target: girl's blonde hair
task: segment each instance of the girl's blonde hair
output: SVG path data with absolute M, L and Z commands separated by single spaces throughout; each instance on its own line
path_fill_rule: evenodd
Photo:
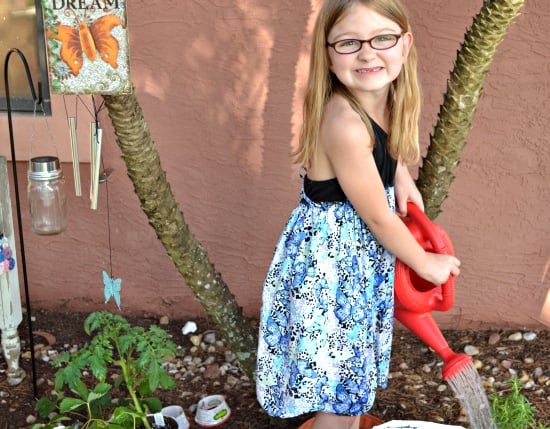
M 318 140 L 320 126 L 325 105 L 333 93 L 340 93 L 348 100 L 352 108 L 361 116 L 374 142 L 374 133 L 366 112 L 357 100 L 329 69 L 329 59 L 327 47 L 327 37 L 331 29 L 344 13 L 352 6 L 360 3 L 398 24 L 403 32 L 411 31 L 406 13 L 399 0 L 326 0 L 318 16 L 313 30 L 309 74 L 303 108 L 304 119 L 299 144 L 295 154 L 297 162 L 307 166 L 313 158 Z M 390 126 L 387 143 L 389 152 L 393 158 L 409 163 L 418 162 L 419 155 L 418 132 L 418 121 L 420 109 L 420 91 L 417 75 L 417 60 L 416 51 L 413 44 L 401 72 L 392 84 L 388 97 L 388 106 L 390 110 Z

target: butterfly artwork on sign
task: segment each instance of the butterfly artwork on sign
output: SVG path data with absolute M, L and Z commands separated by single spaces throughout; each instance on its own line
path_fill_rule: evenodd
M 107 272 L 103 271 L 104 294 L 105 298 L 106 305 L 110 300 L 112 296 L 119 310 L 121 309 L 121 299 L 120 295 L 121 289 L 121 284 L 122 280 L 119 278 L 116 279 L 111 277 Z
M 126 11 L 126 2 L 121 0 L 105 1 L 89 1 L 42 0 L 44 15 L 44 25 L 47 43 L 48 65 L 52 92 L 64 94 L 114 94 L 131 92 Z
M 57 40 L 61 42 L 60 54 L 62 60 L 67 64 L 73 76 L 78 76 L 79 72 L 83 65 L 84 55 L 92 62 L 96 60 L 98 51 L 102 60 L 116 69 L 118 67 L 117 60 L 119 48 L 119 44 L 115 37 L 111 34 L 111 30 L 115 27 L 123 24 L 119 17 L 112 15 L 105 15 L 94 21 L 89 25 L 83 20 L 77 22 L 77 26 L 70 26 L 58 24 L 48 31 L 48 37 Z

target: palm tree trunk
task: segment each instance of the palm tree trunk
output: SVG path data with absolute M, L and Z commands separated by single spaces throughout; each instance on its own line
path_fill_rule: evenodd
M 496 50 L 513 21 L 520 13 L 524 0 L 486 0 L 479 14 L 475 17 L 471 28 L 465 35 L 465 40 L 458 52 L 454 67 L 447 84 L 447 88 L 434 131 L 430 138 L 430 145 L 426 156 L 423 160 L 417 183 L 424 200 L 426 214 L 433 220 L 439 215 L 441 206 L 448 194 L 450 186 L 455 177 L 454 172 L 460 161 L 460 157 L 466 143 L 466 137 L 472 126 L 472 119 L 483 91 L 483 85 Z
M 134 93 L 124 95 L 104 95 L 105 104 L 108 109 L 127 170 L 144 212 L 166 250 L 168 255 L 205 310 L 210 321 L 214 323 L 217 329 L 227 342 L 229 347 L 239 360 L 242 370 L 251 380 L 255 369 L 255 361 L 257 342 L 257 334 L 251 323 L 244 317 L 242 310 L 208 257 L 207 253 L 190 231 L 183 214 L 179 208 L 161 165 L 160 159 L 142 112 Z

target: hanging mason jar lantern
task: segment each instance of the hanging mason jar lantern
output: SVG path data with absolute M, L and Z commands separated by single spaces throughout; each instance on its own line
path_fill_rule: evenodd
M 66 229 L 67 223 L 67 202 L 65 180 L 58 158 L 53 156 L 32 157 L 29 163 L 27 196 L 30 210 L 30 216 L 31 228 L 34 233 L 41 235 L 51 235 L 61 233 Z

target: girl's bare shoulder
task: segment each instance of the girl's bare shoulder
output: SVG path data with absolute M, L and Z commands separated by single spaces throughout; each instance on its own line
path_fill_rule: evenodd
M 321 129 L 320 137 L 322 142 L 330 146 L 334 145 L 343 146 L 359 144 L 363 146 L 370 141 L 370 136 L 366 127 L 360 116 L 343 96 L 336 94 L 331 97 L 325 107 Z

